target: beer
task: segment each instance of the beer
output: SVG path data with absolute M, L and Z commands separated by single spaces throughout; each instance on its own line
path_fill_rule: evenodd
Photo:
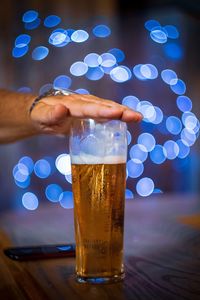
M 126 174 L 126 167 L 123 157 L 121 160 L 116 157 L 111 158 L 107 157 L 106 163 L 95 163 L 93 162 L 88 164 L 80 163 L 76 159 L 72 159 L 72 185 L 74 196 L 75 237 L 76 239 L 76 272 L 78 277 L 84 282 L 84 278 L 96 278 L 97 280 L 103 278 L 113 278 L 113 281 L 123 278 L 124 271 L 123 268 L 123 237 L 124 215 L 125 182 Z

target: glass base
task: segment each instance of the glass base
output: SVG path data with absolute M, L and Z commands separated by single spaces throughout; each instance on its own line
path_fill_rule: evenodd
M 105 284 L 114 283 L 122 281 L 125 277 L 125 274 L 123 273 L 119 275 L 115 275 L 111 277 L 85 277 L 77 275 L 76 279 L 78 283 L 82 283 L 99 284 Z

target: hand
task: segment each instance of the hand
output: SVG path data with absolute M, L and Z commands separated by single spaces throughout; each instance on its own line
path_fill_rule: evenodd
M 105 119 L 117 119 L 121 120 L 125 122 L 138 122 L 142 120 L 142 116 L 140 113 L 136 112 L 125 106 L 119 104 L 113 101 L 100 98 L 92 95 L 87 95 L 72 94 L 65 96 L 51 96 L 41 99 L 35 106 L 31 113 L 31 119 L 37 129 L 42 133 L 62 134 L 66 134 L 69 132 L 70 126 L 71 121 L 75 118 L 82 118 Z

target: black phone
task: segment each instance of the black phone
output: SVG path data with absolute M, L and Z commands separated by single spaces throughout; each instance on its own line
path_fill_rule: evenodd
M 62 244 L 58 245 L 42 245 L 38 246 L 18 247 L 4 249 L 4 254 L 10 258 L 11 259 L 19 261 L 24 261 L 41 259 L 71 257 L 75 257 L 75 244 Z

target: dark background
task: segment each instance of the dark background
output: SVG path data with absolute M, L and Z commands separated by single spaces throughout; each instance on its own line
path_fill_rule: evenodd
M 199 98 L 200 74 L 199 70 L 200 36 L 200 1 L 190 0 L 178 1 L 148 1 L 141 0 L 136 2 L 126 0 L 70 1 L 54 0 L 46 1 L 20 1 L 8 0 L 1 5 L 0 18 L 0 87 L 16 90 L 23 86 L 31 87 L 32 91 L 37 94 L 41 86 L 52 81 L 60 74 L 69 75 L 69 67 L 74 61 L 81 60 L 87 53 L 92 52 L 102 53 L 113 47 L 117 47 L 124 51 L 126 58 L 124 64 L 131 68 L 135 65 L 141 63 L 154 63 L 160 71 L 165 68 L 170 68 L 176 71 L 186 83 L 187 87 L 186 95 L 193 99 L 193 111 L 199 119 L 200 111 Z M 67 152 L 67 139 L 56 137 L 43 136 L 32 138 L 12 144 L 0 146 L 0 209 L 23 209 L 21 201 L 22 195 L 28 191 L 34 192 L 38 197 L 40 202 L 47 202 L 44 193 L 45 186 L 50 183 L 56 183 L 60 185 L 66 190 L 71 190 L 71 186 L 57 170 L 48 178 L 43 180 L 32 175 L 30 186 L 26 189 L 21 189 L 15 185 L 12 172 L 14 166 L 22 156 L 28 155 L 35 161 L 47 156 L 54 160 L 61 153 Z M 92 39 L 81 45 L 72 44 L 66 47 L 53 49 L 45 60 L 37 62 L 32 60 L 30 54 L 18 59 L 12 57 L 12 49 L 16 36 L 22 33 L 28 33 L 32 35 L 32 47 L 39 45 L 48 46 L 48 36 L 51 31 L 43 26 L 29 32 L 25 30 L 21 20 L 23 13 L 31 8 L 37 10 L 42 19 L 51 14 L 56 14 L 62 18 L 62 25 L 57 26 L 77 29 L 81 28 L 90 31 L 97 24 L 107 24 L 112 30 L 112 35 L 104 39 Z M 179 115 L 175 103 L 176 98 L 159 79 L 144 83 L 134 78 L 122 84 L 117 84 L 106 77 L 98 81 L 90 81 L 83 77 L 73 78 L 72 89 L 76 89 L 80 87 L 88 89 L 92 93 L 102 97 L 108 98 L 121 102 L 122 98 L 131 94 L 144 99 L 150 99 L 164 111 L 166 115 Z M 183 160 L 166 161 L 161 165 L 155 165 L 148 159 L 145 163 L 145 170 L 141 177 L 149 177 L 153 179 L 156 187 L 160 189 L 165 193 L 199 193 L 200 186 L 199 139 L 191 148 L 190 156 Z M 163 46 L 150 40 L 148 32 L 143 24 L 150 19 L 155 19 L 164 25 L 171 24 L 178 28 L 180 35 L 178 41 L 183 51 L 183 58 L 176 60 L 170 59 L 163 53 Z M 137 136 L 142 132 L 148 130 L 143 121 L 140 125 L 133 124 L 128 127 L 133 136 L 132 146 L 137 140 Z M 135 188 L 138 178 L 136 179 L 128 179 L 127 186 L 136 195 Z M 157 131 L 155 135 L 159 142 L 163 143 L 168 138 Z

